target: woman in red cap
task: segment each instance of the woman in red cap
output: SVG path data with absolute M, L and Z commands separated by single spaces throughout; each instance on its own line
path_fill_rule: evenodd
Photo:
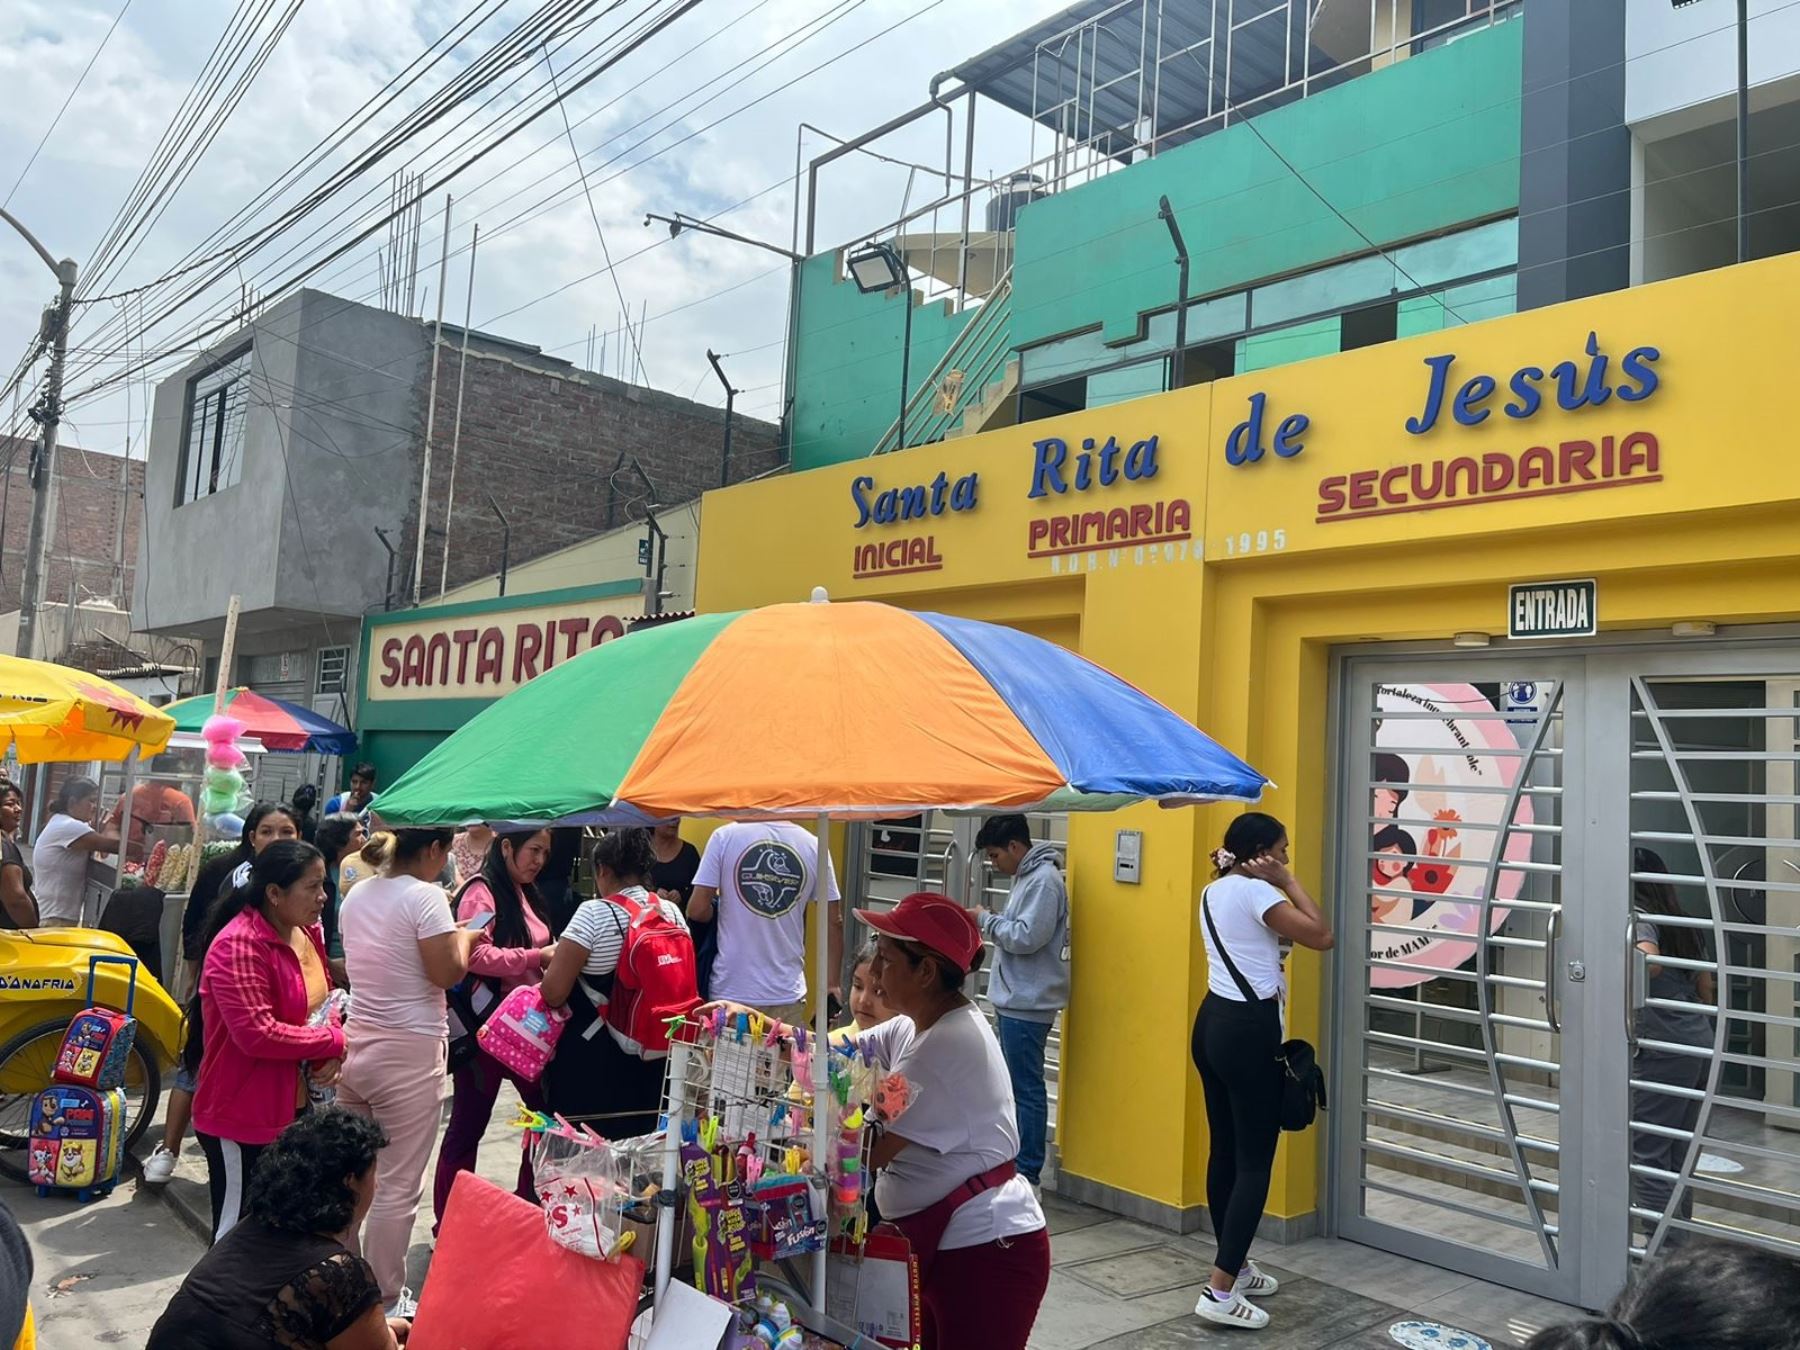
M 913 1103 L 877 1139 L 872 1150 L 877 1207 L 906 1234 L 920 1263 L 924 1350 L 1025 1350 L 1050 1274 L 1050 1247 L 1044 1216 L 1032 1188 L 1013 1166 L 1019 1144 L 1010 1080 L 996 1037 L 982 1013 L 964 992 L 965 981 L 981 965 L 982 941 L 974 918 L 946 895 L 925 892 L 909 895 L 891 912 L 856 911 L 879 936 L 871 974 L 894 1017 L 858 1038 L 883 1068 L 903 1074 L 913 1088 Z

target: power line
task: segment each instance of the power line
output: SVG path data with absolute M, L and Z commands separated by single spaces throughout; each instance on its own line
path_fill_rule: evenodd
M 623 290 L 588 183 L 580 152 L 575 140 L 566 105 L 559 94 L 556 100 L 577 170 L 580 174 L 585 197 L 617 299 L 627 315 L 630 307 Z M 627 324 L 627 332 L 631 339 L 639 375 L 647 387 L 650 383 L 643 359 L 641 342 L 638 333 Z M 556 75 L 550 52 L 546 46 L 544 58 L 554 90 Z
M 0 201 L 0 208 L 10 205 L 11 200 L 50 139 L 77 93 L 130 7 L 132 0 L 125 0 L 100 42 L 84 67 L 10 189 L 4 201 Z

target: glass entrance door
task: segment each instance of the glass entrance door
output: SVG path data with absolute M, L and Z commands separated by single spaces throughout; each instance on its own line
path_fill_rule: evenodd
M 1586 785 L 1581 743 L 1570 734 L 1582 687 L 1574 663 L 1516 658 L 1454 667 L 1350 664 L 1346 684 L 1340 870 L 1339 1102 L 1334 1119 L 1337 1228 L 1341 1235 L 1552 1297 L 1575 1297 L 1580 1253 L 1564 1237 L 1578 1228 L 1584 1194 L 1563 1178 L 1581 1175 L 1579 1133 L 1570 1128 L 1584 1065 L 1564 1060 L 1570 1032 L 1586 1014 L 1581 990 L 1552 977 L 1585 935 L 1573 879 L 1581 874 L 1580 802 Z
M 1593 1051 L 1610 1063 L 1628 1066 L 1626 1082 L 1609 1079 L 1603 1117 L 1628 1120 L 1628 1136 L 1608 1159 L 1606 1230 L 1595 1238 L 1595 1259 L 1616 1282 L 1639 1260 L 1697 1238 L 1745 1243 L 1800 1257 L 1800 826 L 1800 650 L 1790 645 L 1737 652 L 1608 658 L 1590 663 L 1597 695 L 1604 695 L 1614 719 L 1628 712 L 1629 799 L 1602 820 L 1609 855 L 1629 860 L 1625 899 L 1629 912 L 1616 929 L 1619 954 L 1599 964 L 1618 970 L 1619 1018 L 1599 1020 Z
M 1800 1255 L 1800 643 L 1534 658 L 1510 649 L 1470 660 L 1350 661 L 1344 666 L 1338 906 L 1340 931 L 1333 1162 L 1335 1223 L 1340 1235 L 1566 1302 L 1603 1306 L 1642 1258 L 1700 1236 Z

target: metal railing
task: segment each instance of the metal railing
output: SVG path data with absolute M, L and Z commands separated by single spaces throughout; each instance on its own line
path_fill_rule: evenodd
M 904 418 L 907 445 L 927 444 L 944 438 L 959 418 L 984 398 L 990 385 L 1003 378 L 1006 364 L 1012 355 L 1010 315 L 1011 269 L 1001 277 L 974 315 L 908 399 Z M 901 421 L 898 417 L 882 432 L 870 454 L 882 454 L 907 447 L 898 443 Z M 915 296 L 908 297 L 910 303 L 919 303 Z

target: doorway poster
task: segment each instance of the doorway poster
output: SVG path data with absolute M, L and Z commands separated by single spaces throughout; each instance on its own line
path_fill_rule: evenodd
M 1531 727 L 1517 724 L 1472 685 L 1462 684 L 1380 685 L 1371 777 L 1371 837 L 1366 888 L 1371 908 L 1370 957 L 1395 964 L 1370 966 L 1371 988 L 1409 988 L 1459 967 L 1475 955 L 1481 899 L 1501 841 L 1509 789 L 1521 769 Z M 1500 872 L 1488 929 L 1497 932 L 1509 913 L 1502 902 L 1517 898 L 1524 878 L 1520 871 Z M 1533 842 L 1529 833 L 1506 834 L 1506 859 L 1529 861 Z M 1522 794 L 1512 815 L 1515 824 L 1532 823 L 1531 797 Z

